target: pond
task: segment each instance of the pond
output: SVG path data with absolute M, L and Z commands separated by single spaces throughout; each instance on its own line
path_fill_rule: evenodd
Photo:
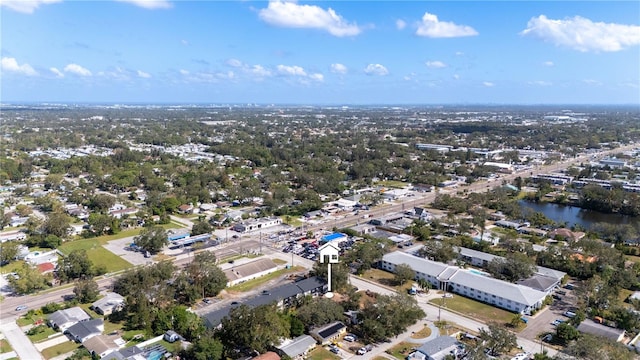
M 602 222 L 615 225 L 632 224 L 640 223 L 640 218 L 616 214 L 608 214 L 567 205 L 563 205 L 551 203 L 537 203 L 524 200 L 520 200 L 519 203 L 523 209 L 529 208 L 536 212 L 540 212 L 550 219 L 558 223 L 567 223 L 569 227 L 578 224 L 588 230 L 593 223 Z

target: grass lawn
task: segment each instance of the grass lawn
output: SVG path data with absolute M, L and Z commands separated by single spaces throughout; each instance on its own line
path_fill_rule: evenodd
M 68 341 L 43 350 L 41 353 L 45 359 L 50 359 L 57 356 L 71 352 L 75 350 L 81 346 L 81 344 L 70 341 Z
M 396 284 L 394 278 L 394 274 L 389 272 L 378 269 L 369 269 L 362 274 L 361 277 L 372 280 L 386 286 L 395 286 Z
M 1 274 L 5 274 L 14 272 L 18 269 L 22 268 L 24 261 L 13 261 L 0 267 L 0 272 Z
M 385 181 L 379 181 L 377 184 L 377 185 L 390 187 L 393 188 L 403 188 L 407 186 L 409 184 L 401 181 L 387 180 Z
M 334 360 L 338 360 L 341 358 L 340 357 L 332 353 L 324 348 L 320 346 L 318 346 L 313 350 L 309 353 L 308 360 L 328 360 L 326 359 Z
M 622 303 L 627 304 L 625 301 L 629 296 L 633 294 L 633 291 L 625 289 L 620 289 L 618 296 L 618 298 Z
M 430 300 L 430 303 L 456 311 L 483 322 L 495 321 L 502 324 L 510 322 L 514 314 L 505 310 L 499 309 L 490 305 L 458 295 L 454 295 L 453 297 L 445 299 L 441 298 Z
M 393 356 L 398 359 L 403 360 L 412 352 L 414 351 L 413 349 L 418 347 L 421 345 L 417 343 L 404 342 L 404 341 L 389 349 L 385 352 Z
M 246 281 L 228 288 L 227 290 L 230 291 L 245 292 L 250 290 L 269 281 L 277 278 L 285 274 L 304 270 L 304 268 L 300 266 L 294 266 L 293 268 L 285 269 L 281 269 L 274 272 L 261 277 Z
M 57 332 L 50 327 L 43 324 L 42 331 L 37 333 L 33 335 L 27 335 L 30 340 L 34 343 L 40 342 L 48 339 L 50 335 L 56 334 Z
M 411 335 L 411 338 L 417 339 L 421 339 L 429 337 L 431 334 L 431 328 L 428 326 L 424 326 L 420 331 L 416 332 Z
M 43 323 L 46 323 L 46 316 L 42 314 L 42 313 L 38 308 L 36 312 L 33 316 L 24 315 L 24 316 L 17 319 L 16 322 L 20 327 L 29 325 L 33 324 L 37 321 L 41 319 Z
M 636 263 L 640 262 L 640 256 L 626 255 L 625 257 L 626 259 L 635 263 Z
M 288 263 L 289 262 L 278 258 L 275 258 L 271 260 L 273 261 L 273 262 L 278 265 L 283 265 Z
M 0 353 L 7 353 L 13 351 L 12 347 L 10 345 L 7 340 L 3 339 L 1 340 L 0 341 Z
M 132 266 L 129 262 L 107 250 L 102 245 L 111 240 L 114 240 L 110 237 L 100 237 L 96 238 L 77 240 L 64 243 L 57 249 L 67 255 L 76 250 L 86 250 L 88 256 L 95 266 L 104 265 L 108 272 L 114 272 L 126 269 Z
M 298 219 L 300 218 L 291 216 L 283 215 L 281 218 L 283 223 L 289 225 L 293 227 L 299 227 L 303 225 L 303 222 Z M 288 216 L 288 221 L 287 219 Z

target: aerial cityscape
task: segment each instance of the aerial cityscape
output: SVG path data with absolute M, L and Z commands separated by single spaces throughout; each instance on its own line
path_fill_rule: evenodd
M 0 360 L 315 359 L 411 360 L 488 359 L 640 359 L 640 2 L 361 2 L 120 0 L 90 2 L 49 0 L 1 0 L 0 129 Z

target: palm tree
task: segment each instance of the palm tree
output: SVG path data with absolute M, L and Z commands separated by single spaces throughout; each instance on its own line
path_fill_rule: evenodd
M 423 278 L 419 278 L 417 281 L 417 283 L 420 288 L 423 292 L 428 293 L 430 288 L 431 288 L 431 284 L 427 280 Z

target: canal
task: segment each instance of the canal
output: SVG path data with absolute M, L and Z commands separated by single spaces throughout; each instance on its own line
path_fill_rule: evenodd
M 557 223 L 567 223 L 569 227 L 578 224 L 588 230 L 593 223 L 602 222 L 615 225 L 630 224 L 635 224 L 640 221 L 640 218 L 623 215 L 602 213 L 577 207 L 550 203 L 537 203 L 524 200 L 520 200 L 519 203 L 523 210 L 529 208 L 534 211 L 543 213 L 547 217 Z

